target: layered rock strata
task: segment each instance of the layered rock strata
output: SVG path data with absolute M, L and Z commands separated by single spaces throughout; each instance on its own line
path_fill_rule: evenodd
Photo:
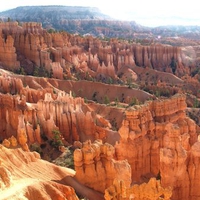
M 126 160 L 117 161 L 114 159 L 115 151 L 114 147 L 106 143 L 103 144 L 102 141 L 98 140 L 93 143 L 90 141 L 86 141 L 83 145 L 81 149 L 76 149 L 74 153 L 74 161 L 76 173 L 76 178 L 83 184 L 91 188 L 104 193 L 104 198 L 107 200 L 127 200 L 133 198 L 138 200 L 142 200 L 161 199 L 169 200 L 172 195 L 172 189 L 169 187 L 166 188 L 162 187 L 160 181 L 155 179 L 156 178 L 151 178 L 148 183 L 139 184 L 135 184 L 131 187 L 131 170 L 129 165 Z
M 196 151 L 198 145 L 197 136 L 197 127 L 195 123 L 185 115 L 185 111 L 186 107 L 184 95 L 173 96 L 173 99 L 163 100 L 157 100 L 140 106 L 136 106 L 128 111 L 126 112 L 126 116 L 119 131 L 121 138 L 119 142 L 115 146 L 117 159 L 122 160 L 127 159 L 132 168 L 132 178 L 133 182 L 141 182 L 151 177 L 160 177 L 162 187 L 172 187 L 173 192 L 172 199 L 191 199 L 195 198 L 192 192 L 193 190 L 190 182 L 193 176 L 189 170 L 190 169 L 196 170 L 198 168 L 192 159 L 193 152 Z
M 83 145 L 82 149 L 75 150 L 74 155 L 74 162 L 76 173 L 76 178 L 83 184 L 100 192 L 104 193 L 105 189 L 112 185 L 114 180 L 123 180 L 126 187 L 129 187 L 131 183 L 131 170 L 129 164 L 125 161 L 118 161 L 114 160 L 114 147 L 107 143 L 103 144 L 102 141 L 96 141 L 92 144 L 91 141 L 86 141 Z
M 74 99 L 68 95 L 62 94 L 54 101 L 48 93 L 47 93 L 44 100 L 37 101 L 37 104 L 32 104 L 24 102 L 20 98 L 16 96 L 6 95 L 1 94 L 0 97 L 1 106 L 0 110 L 1 122 L 2 125 L 0 129 L 1 134 L 1 140 L 11 137 L 12 135 L 16 137 L 20 145 L 26 149 L 25 145 L 26 143 L 31 144 L 35 142 L 41 143 L 41 129 L 50 140 L 53 136 L 52 131 L 55 130 L 60 130 L 63 136 L 68 142 L 72 142 L 75 140 L 79 140 L 83 141 L 87 139 L 103 138 L 105 137 L 106 129 L 96 125 L 96 123 L 92 116 L 93 114 L 80 98 Z M 100 120 L 97 115 L 96 121 Z M 110 126 L 109 123 L 105 126 Z
M 172 192 L 170 187 L 166 188 L 163 188 L 161 185 L 160 181 L 155 179 L 156 178 L 151 178 L 148 183 L 144 183 L 139 185 L 137 184 L 134 185 L 128 188 L 125 185 L 123 181 L 115 180 L 114 179 L 113 185 L 106 189 L 105 192 L 104 198 L 107 200 L 128 200 L 132 199 L 141 200 L 170 200 L 171 198 Z
M 61 180 L 65 178 L 74 176 L 73 170 L 68 169 L 59 167 L 53 164 L 41 160 L 39 155 L 35 152 L 25 152 L 20 149 L 8 149 L 0 145 L 0 185 L 1 199 L 30 199 L 34 200 L 39 199 L 53 199 L 57 200 L 62 199 L 67 199 L 78 200 L 74 190 L 72 187 L 60 184 L 51 180 Z
M 116 39 L 112 39 L 108 42 L 97 39 L 90 36 L 86 37 L 81 37 L 63 32 L 59 33 L 49 33 L 41 28 L 41 24 L 37 23 L 23 23 L 22 27 L 13 22 L 9 23 L 1 23 L 0 29 L 1 31 L 1 38 L 2 48 L 0 51 L 0 60 L 4 66 L 10 69 L 15 70 L 19 68 L 20 64 L 23 64 L 23 59 L 19 61 L 20 56 L 33 63 L 35 66 L 44 68 L 50 73 L 54 65 L 58 66 L 55 73 L 55 78 L 63 77 L 63 71 L 67 72 L 67 76 L 70 77 L 71 73 L 74 69 L 83 75 L 86 73 L 92 78 L 98 79 L 102 81 L 117 80 L 123 76 L 124 81 L 135 80 L 138 78 L 134 71 L 134 66 L 147 67 L 162 71 L 166 71 L 181 76 L 190 73 L 192 68 L 195 64 L 197 58 L 188 56 L 187 52 L 179 47 L 157 44 L 152 44 L 149 46 L 145 46 L 135 43 L 130 43 L 120 42 Z M 18 59 L 16 56 L 16 50 L 18 53 Z M 127 77 L 127 73 L 132 75 Z M 190 68 L 188 67 L 188 63 L 190 63 Z M 28 73 L 34 73 L 29 71 Z M 59 69 L 60 67 L 64 70 Z
M 194 188 L 198 183 L 198 178 L 194 175 L 198 173 L 198 153 L 199 143 L 197 137 L 197 127 L 193 120 L 186 117 L 185 110 L 186 109 L 185 96 L 180 94 L 168 99 L 162 99 L 151 101 L 147 101 L 144 105 L 129 106 L 129 108 L 115 108 L 109 107 L 108 111 L 102 106 L 98 106 L 93 104 L 85 104 L 83 99 L 79 98 L 74 98 L 69 94 L 56 90 L 56 94 L 49 88 L 49 93 L 44 88 L 48 85 L 45 79 L 38 79 L 31 82 L 33 88 L 23 87 L 22 79 L 12 78 L 9 76 L 1 75 L 1 83 L 0 108 L 1 123 L 0 130 L 0 136 L 4 146 L 15 148 L 20 146 L 27 151 L 30 144 L 37 143 L 42 144 L 42 140 L 41 133 L 45 134 L 47 138 L 52 139 L 52 130 L 60 130 L 63 138 L 70 143 L 77 140 L 81 141 L 101 139 L 105 142 L 110 141 L 114 138 L 117 142 L 113 148 L 108 144 L 96 144 L 86 143 L 82 150 L 77 150 L 78 161 L 75 159 L 77 170 L 77 178 L 80 174 L 80 181 L 90 187 L 95 187 L 95 189 L 102 192 L 113 184 L 117 174 L 121 173 L 119 169 L 124 168 L 131 171 L 131 180 L 133 184 L 137 183 L 141 184 L 153 177 L 158 177 L 163 188 L 172 187 L 172 199 L 191 199 L 198 195 L 198 190 Z M 116 118 L 116 130 L 112 131 L 112 121 L 115 115 L 121 115 L 121 119 Z M 5 94 L 11 91 L 16 95 Z M 53 83 L 58 86 L 58 82 Z M 95 173 L 96 178 L 92 178 Z M 98 115 L 95 109 L 98 109 Z M 123 160 L 127 159 L 128 163 Z M 28 78 L 24 78 L 28 82 Z

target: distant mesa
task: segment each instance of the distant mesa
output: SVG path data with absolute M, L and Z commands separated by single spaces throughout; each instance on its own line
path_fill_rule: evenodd
M 135 23 L 134 21 L 130 22 L 119 21 L 114 19 L 109 16 L 102 13 L 98 8 L 92 7 L 68 6 L 22 6 L 17 8 L 1 12 L 0 13 L 0 19 L 5 22 L 9 19 L 14 21 L 16 20 L 20 22 L 37 22 L 42 23 L 43 28 L 49 29 L 64 30 L 70 33 L 77 33 L 82 35 L 86 34 L 90 34 L 96 36 L 100 36 L 104 35 L 107 37 L 123 37 L 123 34 L 131 32 L 128 37 L 133 36 L 133 30 L 137 31 L 141 29 L 141 26 Z M 147 30 L 143 26 L 142 31 L 143 29 Z
M 53 5 L 55 6 L 23 6 L 12 9 L 6 11 L 0 12 L 0 20 L 4 22 L 8 20 L 22 22 L 35 22 L 42 23 L 43 28 L 50 30 L 63 30 L 74 34 L 74 33 L 82 35 L 89 34 L 98 37 L 109 38 L 113 37 L 131 39 L 153 39 L 162 37 L 171 37 L 175 38 L 180 37 L 196 39 L 199 39 L 200 33 L 200 26 L 161 26 L 153 28 L 143 26 L 134 21 L 122 21 L 114 19 L 107 15 L 101 12 L 98 8 L 94 7 L 68 6 Z

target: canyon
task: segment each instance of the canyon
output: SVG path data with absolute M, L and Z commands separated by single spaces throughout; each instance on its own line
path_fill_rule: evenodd
M 200 149 L 199 137 L 200 129 L 197 121 L 192 119 L 188 112 L 195 114 L 199 108 L 199 51 L 198 46 L 174 46 L 162 44 L 156 42 L 149 45 L 145 45 L 113 38 L 107 41 L 90 36 L 73 35 L 63 31 L 50 33 L 44 29 L 40 23 L 30 22 L 20 25 L 16 22 L 0 22 L 0 29 L 0 125 L 0 183 L 1 199 L 77 199 L 86 198 L 92 200 L 124 200 L 128 199 L 149 200 L 156 199 L 187 200 L 200 198 L 198 175 L 200 171 L 199 167 Z M 57 157 L 64 154 L 68 148 L 72 150 L 73 156 L 74 169 L 58 166 L 51 162 Z

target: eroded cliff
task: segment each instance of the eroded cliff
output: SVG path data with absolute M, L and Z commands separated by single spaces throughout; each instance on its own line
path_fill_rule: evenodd
M 193 69 L 196 60 L 185 54 L 189 53 L 182 48 L 158 44 L 144 46 L 133 43 L 121 42 L 115 39 L 108 41 L 103 41 L 96 38 L 73 35 L 63 32 L 48 34 L 39 23 L 26 23 L 19 27 L 17 23 L 0 23 L 2 47 L 0 51 L 0 59 L 2 67 L 22 74 L 17 75 L 2 69 L 0 71 L 0 141 L 2 142 L 0 160 L 2 182 L 1 185 L 4 195 L 8 195 L 9 188 L 12 183 L 12 177 L 22 178 L 21 172 L 13 169 L 23 167 L 31 173 L 35 164 L 42 165 L 43 161 L 38 158 L 38 154 L 29 152 L 31 145 L 37 145 L 42 153 L 44 147 L 48 153 L 52 148 L 64 152 L 67 145 L 74 149 L 74 162 L 77 182 L 73 179 L 65 179 L 61 168 L 46 163 L 50 168 L 59 170 L 55 174 L 60 183 L 70 185 L 75 188 L 76 192 L 89 199 L 122 199 L 170 199 L 174 200 L 181 199 L 186 200 L 199 198 L 198 184 L 199 164 L 199 142 L 198 138 L 199 128 L 192 119 L 186 116 L 186 96 L 182 94 L 177 94 L 169 98 L 160 97 L 141 90 L 138 88 L 139 81 L 150 81 L 150 88 L 165 86 L 169 87 L 169 83 L 173 84 L 170 91 L 172 96 L 173 90 L 181 93 L 184 87 L 195 92 L 194 84 L 198 84 L 198 73 L 193 78 L 189 76 Z M 53 176 L 45 182 L 41 177 L 41 187 L 46 191 L 42 195 L 37 187 L 22 185 L 23 191 L 19 194 L 30 200 L 33 193 L 45 198 L 49 190 L 51 195 L 57 194 L 62 200 L 64 193 L 59 191 L 67 191 L 68 197 L 77 198 L 73 189 L 50 181 L 55 177 Z M 162 77 L 159 81 L 152 79 L 153 76 Z M 3 166 L 7 159 L 13 160 L 12 162 Z M 23 157 L 22 163 L 16 159 Z M 25 76 L 24 74 L 32 75 L 41 77 Z M 36 182 L 31 175 L 31 182 Z M 187 66 L 190 59 L 191 66 Z M 26 173 L 24 178 L 28 178 Z
M 63 179 L 67 177 L 74 176 L 74 171 L 69 169 L 59 167 L 55 165 L 49 163 L 40 159 L 40 155 L 35 152 L 25 152 L 20 149 L 11 150 L 4 147 L 0 144 L 0 183 L 1 199 L 39 199 L 63 199 L 70 198 L 74 200 L 78 199 L 73 188 L 72 187 L 63 185 L 55 182 Z
M 59 90 L 60 86 L 59 80 L 53 79 L 49 82 L 43 78 L 31 78 L 28 82 L 28 77 L 18 76 L 1 71 L 1 92 L 0 99 L 1 105 L 0 109 L 1 121 L 0 136 L 4 146 L 11 148 L 21 147 L 23 150 L 28 151 L 31 144 L 45 144 L 44 136 L 49 141 L 54 140 L 53 132 L 57 130 L 61 133 L 60 138 L 63 144 L 71 144 L 75 141 L 79 141 L 84 142 L 88 140 L 94 141 L 98 139 L 103 140 L 93 144 L 89 142 L 84 143 L 82 150 L 75 150 L 75 161 L 76 177 L 81 183 L 102 193 L 107 189 L 113 186 L 120 177 L 126 177 L 122 181 L 126 186 L 128 195 L 132 187 L 131 184 L 141 184 L 155 178 L 159 179 L 161 187 L 166 188 L 171 188 L 172 195 L 172 199 L 190 199 L 198 195 L 198 190 L 195 190 L 194 185 L 198 185 L 198 180 L 194 174 L 198 173 L 198 128 L 194 121 L 187 117 L 185 113 L 186 105 L 186 97 L 182 94 L 178 94 L 168 99 L 164 98 L 148 101 L 143 104 L 132 106 L 125 104 L 127 106 L 119 106 L 122 104 L 111 105 L 99 105 L 92 101 L 85 103 L 81 97 L 74 98 L 70 92 L 68 93 Z M 24 88 L 24 81 L 29 85 Z M 119 171 L 123 168 L 123 172 Z
M 61 79 L 64 77 L 69 78 L 73 76 L 75 72 L 79 74 L 76 78 L 95 79 L 107 82 L 120 79 L 125 81 L 132 80 L 136 80 L 138 77 L 134 70 L 134 66 L 147 67 L 152 68 L 156 70 L 169 72 L 181 76 L 191 73 L 198 59 L 198 57 L 188 53 L 184 48 L 154 43 L 148 46 L 141 45 L 136 43 L 130 43 L 113 39 L 105 41 L 90 36 L 82 37 L 75 35 L 71 35 L 65 32 L 49 33 L 42 28 L 41 24 L 37 23 L 24 23 L 20 27 L 17 22 L 6 22 L 1 24 L 0 28 L 1 32 L 2 49 L 0 52 L 0 60 L 3 66 L 11 70 L 17 70 L 21 66 L 26 74 L 37 74 L 37 73 Z

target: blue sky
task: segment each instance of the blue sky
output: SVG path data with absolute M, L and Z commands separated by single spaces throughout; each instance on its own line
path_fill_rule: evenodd
M 108 0 L 57 0 L 55 1 L 47 0 L 40 1 L 42 0 L 27 1 L 29 0 L 6 0 L 1 4 L 0 11 L 14 8 L 19 6 L 38 5 L 54 5 L 81 6 L 85 6 L 98 7 L 102 12 L 111 16 L 117 19 L 126 20 L 132 20 L 142 25 L 150 26 L 169 25 L 200 25 L 200 11 L 199 4 L 197 0 L 140 0 L 114 0 L 116 1 Z

